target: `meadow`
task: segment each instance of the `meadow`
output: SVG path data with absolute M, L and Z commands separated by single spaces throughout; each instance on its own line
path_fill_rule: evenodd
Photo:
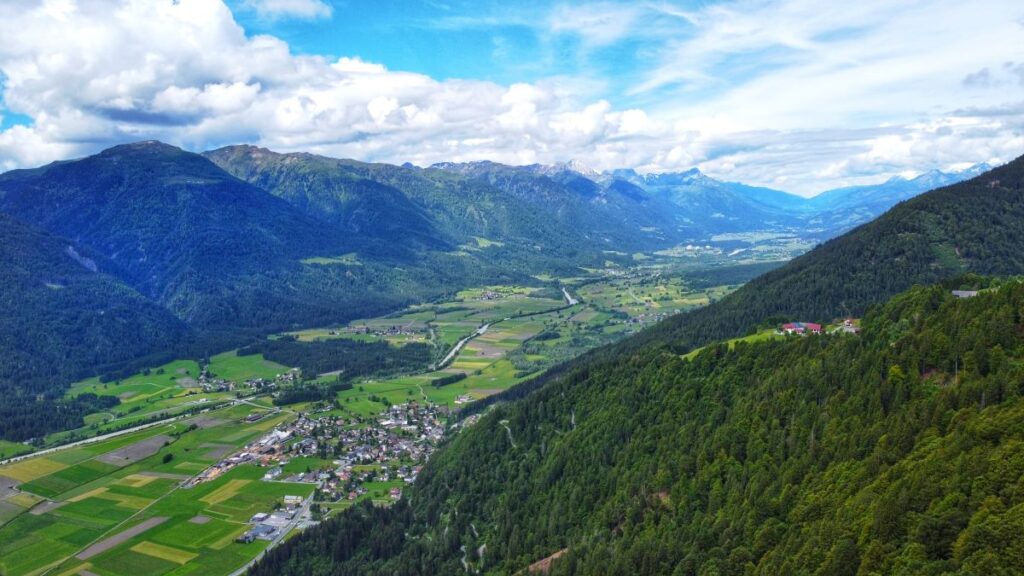
M 225 574 L 247 563 L 266 543 L 237 544 L 233 540 L 247 529 L 247 521 L 255 512 L 268 511 L 286 495 L 309 496 L 313 485 L 260 481 L 265 471 L 253 465 L 239 466 L 212 481 L 182 489 L 181 482 L 217 462 L 226 451 L 237 449 L 293 415 L 283 412 L 249 424 L 243 420 L 255 408 L 241 404 L 166 425 L 83 446 L 68 449 L 0 466 L 0 485 L 9 487 L 0 493 L 0 572 L 7 575 L 36 574 L 49 570 L 54 574 L 75 574 L 83 570 L 101 575 L 155 575 L 179 573 L 212 574 Z

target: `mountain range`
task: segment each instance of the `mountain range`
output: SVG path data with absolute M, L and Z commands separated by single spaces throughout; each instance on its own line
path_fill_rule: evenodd
M 38 245 L 0 251 L 0 267 L 18 271 L 24 279 L 3 284 L 11 328 L 0 347 L 0 390 L 35 410 L 34 398 L 55 399 L 73 378 L 141 367 L 156 354 L 194 357 L 243 345 L 259 334 L 370 316 L 450 294 L 465 286 L 493 283 L 536 283 L 535 274 L 572 275 L 581 267 L 603 267 L 608 261 L 630 264 L 632 252 L 661 250 L 692 241 L 712 241 L 716 234 L 779 231 L 817 242 L 927 185 L 955 180 L 964 175 L 942 175 L 808 200 L 773 190 L 717 181 L 696 171 L 642 176 L 630 170 L 598 174 L 577 163 L 515 167 L 488 162 L 441 164 L 426 168 L 365 163 L 300 153 L 280 154 L 250 146 L 226 147 L 199 155 L 152 140 L 118 146 L 89 157 L 0 174 L 0 231 L 7 237 L 35 238 Z M 112 321 L 114 310 L 140 318 L 136 328 Z M 68 307 L 65 299 L 74 296 L 81 305 Z M 51 318 L 53 326 L 33 319 Z

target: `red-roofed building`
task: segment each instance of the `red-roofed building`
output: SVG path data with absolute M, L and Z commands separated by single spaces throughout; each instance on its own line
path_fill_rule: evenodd
M 803 335 L 809 333 L 820 334 L 822 330 L 822 326 L 820 324 L 807 322 L 794 322 L 790 323 L 782 324 L 781 331 L 787 334 L 792 334 Z

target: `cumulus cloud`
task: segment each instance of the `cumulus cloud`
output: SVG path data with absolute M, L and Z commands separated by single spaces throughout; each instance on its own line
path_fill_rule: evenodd
M 648 171 L 684 170 L 696 166 L 716 176 L 804 193 L 904 172 L 971 162 L 1008 160 L 1023 152 L 1024 105 L 1004 92 L 964 86 L 964 78 L 985 68 L 1002 82 L 1024 76 L 1020 58 L 1001 48 L 981 59 L 958 39 L 942 41 L 969 53 L 929 67 L 926 60 L 896 57 L 877 46 L 860 51 L 817 16 L 814 26 L 786 28 L 788 20 L 754 14 L 726 27 L 721 5 L 669 16 L 699 31 L 686 42 L 668 42 L 640 89 L 658 91 L 678 78 L 665 76 L 671 54 L 725 62 L 738 50 L 783 46 L 789 51 L 783 72 L 757 74 L 706 97 L 668 95 L 661 104 L 619 106 L 612 97 L 587 97 L 599 83 L 589 79 L 556 77 L 507 85 L 466 79 L 437 80 L 422 74 L 398 71 L 358 58 L 294 54 L 286 43 L 272 35 L 247 35 L 224 3 L 210 0 L 52 0 L 0 3 L 0 72 L 3 84 L 3 108 L 32 118 L 32 124 L 0 130 L 0 168 L 24 167 L 87 153 L 128 140 L 157 139 L 197 150 L 246 141 L 281 151 L 306 151 L 370 161 L 427 163 L 486 159 L 518 164 L 578 158 L 597 168 L 635 167 Z M 597 45 L 626 41 L 644 17 L 636 8 L 601 4 L 590 7 L 589 30 L 563 32 L 590 35 L 586 42 Z M 718 69 L 685 60 L 678 77 L 715 77 Z M 912 91 L 919 84 L 944 96 L 944 108 Z M 797 21 L 808 14 L 792 6 L 784 12 Z M 301 6 L 307 2 L 261 2 L 265 6 Z M 879 110 L 892 108 L 893 115 L 881 117 Z M 839 41 L 829 41 L 822 35 L 839 34 Z M 871 61 L 865 69 L 857 57 Z

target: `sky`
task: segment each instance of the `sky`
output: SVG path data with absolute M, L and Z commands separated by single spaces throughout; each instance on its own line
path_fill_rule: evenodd
M 242 143 L 370 161 L 426 165 L 443 161 L 491 160 L 511 164 L 552 163 L 574 159 L 598 170 L 630 167 L 646 173 L 697 169 L 715 177 L 809 195 L 834 187 L 872 183 L 935 169 L 952 171 L 981 162 L 1000 165 L 1024 153 L 1024 4 L 1018 0 L 734 0 L 565 2 L 460 0 L 2 0 L 0 14 L 0 171 L 90 154 L 119 143 L 154 138 L 195 151 Z

